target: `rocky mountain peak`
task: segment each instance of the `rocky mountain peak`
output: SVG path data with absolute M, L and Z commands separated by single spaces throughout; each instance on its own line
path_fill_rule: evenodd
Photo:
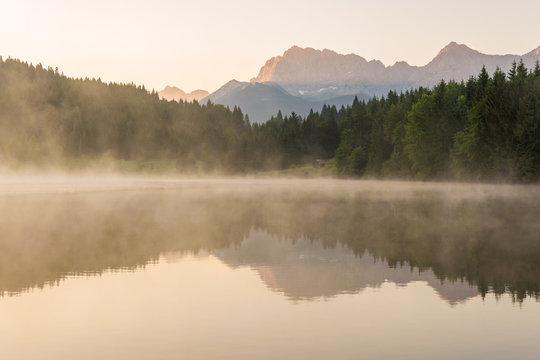
M 185 94 L 185 92 L 177 87 L 175 86 L 171 86 L 167 85 L 162 91 L 168 92 L 172 91 Z
M 481 53 L 475 50 L 468 47 L 467 45 L 463 44 L 459 44 L 453 41 L 452 41 L 442 49 L 439 52 L 436 57 L 438 57 L 446 55 L 462 55 L 481 54 Z
M 303 48 L 295 45 L 284 52 L 282 56 L 274 57 L 268 60 L 260 70 L 258 76 L 250 80 L 253 82 L 266 82 L 271 81 L 281 83 L 295 83 L 324 84 L 331 83 L 335 81 L 347 81 L 353 78 L 364 77 L 375 69 L 385 67 L 380 61 L 376 60 L 368 62 L 363 58 L 355 54 L 343 55 L 329 49 L 318 50 L 309 47 Z
M 391 66 L 393 67 L 409 67 L 410 65 L 405 61 L 398 61 L 394 63 L 395 64 Z

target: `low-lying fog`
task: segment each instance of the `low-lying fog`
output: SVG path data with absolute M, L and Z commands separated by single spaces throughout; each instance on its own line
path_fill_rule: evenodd
M 447 182 L 423 182 L 380 180 L 343 180 L 322 178 L 318 179 L 283 178 L 255 178 L 243 177 L 215 178 L 205 177 L 201 178 L 189 177 L 184 178 L 170 177 L 154 177 L 111 175 L 84 176 L 59 174 L 53 175 L 0 175 L 0 196 L 22 194 L 68 193 L 129 190 L 169 189 L 184 190 L 208 190 L 212 192 L 222 193 L 231 192 L 235 193 L 282 192 L 307 192 L 311 191 L 355 195 L 364 195 L 385 198 L 406 198 L 412 196 L 434 196 L 449 199 L 515 198 L 523 197 L 540 199 L 540 185 L 481 184 L 477 183 Z

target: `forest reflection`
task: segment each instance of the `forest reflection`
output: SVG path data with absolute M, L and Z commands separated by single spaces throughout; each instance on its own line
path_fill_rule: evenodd
M 95 274 L 110 270 L 139 269 L 169 253 L 198 253 L 202 250 L 209 252 L 230 266 L 251 266 L 266 285 L 293 300 L 332 296 L 342 293 L 354 293 L 366 287 L 380 286 L 385 280 L 404 285 L 411 281 L 425 281 L 451 304 L 478 295 L 510 293 L 516 301 L 540 294 L 540 241 L 538 237 L 540 204 L 536 196 L 448 197 L 445 193 L 413 192 L 396 196 L 367 196 L 363 192 L 345 191 L 298 191 L 294 189 L 275 191 L 235 191 L 213 192 L 203 188 L 197 190 L 173 189 L 135 191 L 5 196 L 0 198 L 0 294 L 11 295 L 57 283 L 67 276 Z

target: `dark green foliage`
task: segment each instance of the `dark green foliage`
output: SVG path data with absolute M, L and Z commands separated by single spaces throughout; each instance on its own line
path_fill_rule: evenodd
M 462 129 L 466 115 L 464 89 L 455 83 L 446 84 L 442 81 L 431 94 L 424 94 L 408 114 L 408 121 L 405 126 L 404 150 L 412 164 L 411 169 L 415 176 L 421 178 L 434 178 L 447 177 L 450 161 L 450 151 L 455 133 Z
M 533 72 L 529 74 L 521 62 L 518 66 L 514 66 L 506 79 L 505 74 L 500 71 L 496 71 L 491 78 L 487 78 L 481 85 L 467 113 L 468 117 L 465 128 L 455 134 L 454 161 L 453 168 L 455 172 L 463 177 L 471 177 L 475 179 L 503 179 L 527 181 L 537 181 L 540 174 L 540 109 L 539 105 L 540 89 L 540 77 Z M 479 78 L 479 82 L 484 79 Z

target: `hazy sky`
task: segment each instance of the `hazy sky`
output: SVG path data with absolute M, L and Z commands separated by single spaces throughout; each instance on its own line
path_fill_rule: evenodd
M 58 68 L 68 76 L 99 77 L 106 81 L 133 82 L 158 90 L 167 85 L 175 85 L 187 91 L 199 88 L 213 91 L 232 78 L 246 81 L 255 76 L 268 58 L 281 54 L 293 45 L 332 49 L 340 53 L 355 53 L 369 60 L 378 59 L 388 66 L 401 59 L 415 65 L 423 65 L 430 61 L 442 47 L 451 41 L 462 43 L 488 54 L 524 54 L 540 45 L 540 0 L 502 0 L 383 0 L 357 1 L 277 0 L 268 1 L 238 0 L 173 1 L 163 0 L 128 1 L 26 0 L 10 1 L 0 0 L 0 56 L 11 57 Z

